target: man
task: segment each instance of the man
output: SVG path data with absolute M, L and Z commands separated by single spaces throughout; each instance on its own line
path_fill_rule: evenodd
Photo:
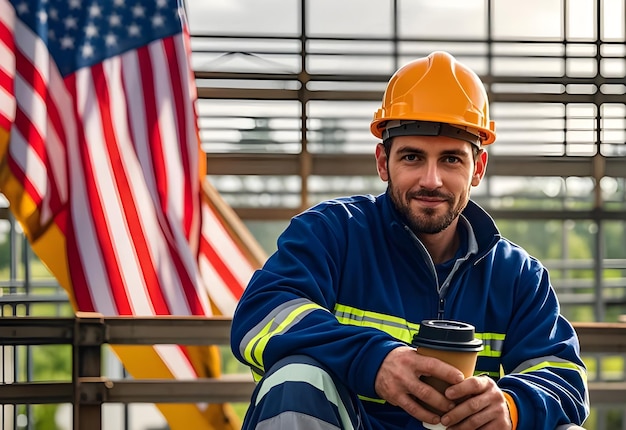
M 470 188 L 479 185 L 485 173 L 488 157 L 484 147 L 495 140 L 495 125 L 490 121 L 487 94 L 477 75 L 445 52 L 437 52 L 399 68 L 388 84 L 381 108 L 375 113 L 370 131 L 383 141 L 375 147 L 378 175 L 389 184 L 385 194 L 378 196 L 355 196 L 324 202 L 294 217 L 278 240 L 278 249 L 252 278 L 234 314 L 231 347 L 238 359 L 250 366 L 259 382 L 244 422 L 244 428 L 269 429 L 416 429 L 424 428 L 550 430 L 567 423 L 581 424 L 589 414 L 585 369 L 574 330 L 562 316 L 546 268 L 519 247 L 501 237 L 491 217 L 470 199 Z M 473 325 L 486 347 L 479 355 L 474 376 L 464 379 L 460 371 L 442 361 L 417 354 L 410 341 L 424 319 L 458 320 Z M 442 395 L 419 378 L 428 374 L 452 384 Z

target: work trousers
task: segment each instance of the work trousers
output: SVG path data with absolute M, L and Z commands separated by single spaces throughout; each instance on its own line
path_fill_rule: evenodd
M 302 355 L 295 355 L 281 360 L 272 367 L 257 386 L 252 396 L 250 405 L 241 430 L 372 430 L 362 420 L 364 414 L 360 400 L 352 394 L 328 371 L 317 361 Z

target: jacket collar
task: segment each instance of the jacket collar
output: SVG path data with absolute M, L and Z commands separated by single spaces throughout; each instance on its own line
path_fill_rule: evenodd
M 493 219 L 485 210 L 472 200 L 470 200 L 461 215 L 461 220 L 465 225 L 469 234 L 469 249 L 475 253 L 476 258 L 480 258 L 492 249 L 501 238 L 501 235 Z M 381 205 L 385 224 L 384 228 L 389 229 L 390 240 L 396 243 L 401 249 L 414 250 L 415 245 L 413 237 L 409 234 L 407 226 L 403 216 L 396 209 L 387 191 L 377 197 L 377 201 Z

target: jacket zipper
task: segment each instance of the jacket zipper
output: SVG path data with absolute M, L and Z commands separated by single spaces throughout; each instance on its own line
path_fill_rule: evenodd
M 444 319 L 445 309 L 445 299 L 440 288 L 439 283 L 438 277 L 434 263 L 430 255 L 422 243 L 408 226 L 404 225 L 403 227 L 414 241 L 418 248 L 421 252 L 423 257 L 429 266 L 432 274 L 434 278 L 435 284 L 436 289 L 439 295 L 438 304 L 437 315 L 437 319 L 441 320 Z
M 441 320 L 444 319 L 445 302 L 445 298 L 441 297 L 440 296 L 439 301 L 438 310 L 437 319 Z

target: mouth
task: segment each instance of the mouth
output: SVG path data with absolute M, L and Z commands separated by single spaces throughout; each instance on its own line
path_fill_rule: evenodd
M 441 205 L 452 201 L 452 197 L 435 190 L 423 190 L 423 189 L 412 193 L 409 193 L 408 198 L 415 201 L 419 205 L 423 207 L 430 208 L 434 208 Z
M 436 207 L 447 202 L 447 199 L 436 197 L 415 196 L 417 197 L 413 197 L 413 199 L 419 203 L 422 206 L 431 208 Z

